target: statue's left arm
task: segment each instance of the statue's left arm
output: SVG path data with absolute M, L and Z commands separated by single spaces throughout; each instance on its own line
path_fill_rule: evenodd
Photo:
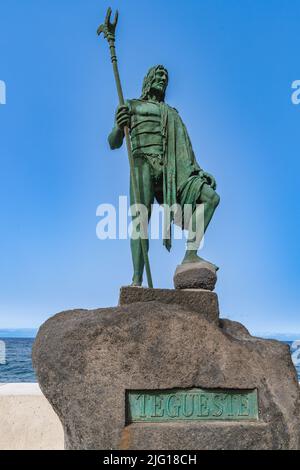
M 199 169 L 199 175 L 200 175 L 205 179 L 207 184 L 213 188 L 215 190 L 217 186 L 215 178 L 209 173 L 204 171 L 199 165 L 196 159 L 192 146 L 186 127 L 181 118 L 180 119 L 182 124 L 190 147 L 191 153 L 193 156 L 194 163 Z M 173 107 L 178 114 L 179 117 L 179 115 L 178 111 L 174 108 Z
M 217 184 L 215 179 L 214 176 L 209 173 L 204 171 L 205 170 L 201 170 L 202 174 L 206 181 L 208 185 L 212 187 L 212 189 L 216 190 Z

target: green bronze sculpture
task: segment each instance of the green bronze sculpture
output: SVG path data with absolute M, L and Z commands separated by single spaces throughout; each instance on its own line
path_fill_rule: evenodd
M 104 23 L 98 30 L 98 34 L 103 32 L 110 45 L 111 58 L 113 65 L 119 96 L 120 104 L 116 112 L 115 125 L 108 138 L 111 149 L 121 148 L 125 135 L 131 170 L 130 193 L 131 205 L 138 203 L 144 204 L 148 210 L 148 223 L 151 215 L 151 208 L 155 198 L 158 203 L 170 208 L 177 204 L 182 208 L 182 217 L 180 221 L 172 214 L 164 236 L 164 244 L 169 251 L 171 247 L 171 222 L 175 222 L 188 230 L 187 248 L 182 264 L 202 261 L 197 252 L 202 237 L 208 226 L 216 208 L 219 203 L 219 197 L 216 191 L 216 182 L 213 176 L 203 171 L 197 163 L 186 128 L 177 111 L 165 103 L 165 94 L 168 83 L 168 72 L 161 64 L 150 68 L 144 80 L 141 97 L 124 102 L 117 66 L 117 62 L 114 44 L 115 40 L 114 36 L 117 19 L 117 14 L 114 23 L 110 23 L 111 10 L 109 9 Z M 134 271 L 132 285 L 139 287 L 142 283 L 144 266 L 146 266 L 149 288 L 149 273 L 152 282 L 148 258 L 149 243 L 145 236 L 145 230 L 141 224 L 141 238 L 131 239 L 131 247 Z M 183 221 L 184 209 L 188 205 L 192 208 L 191 215 L 187 222 L 186 217 Z M 204 210 L 199 213 L 196 208 L 201 204 Z M 204 219 L 202 224 L 196 219 L 200 217 Z M 194 231 L 202 227 L 200 235 Z
M 115 126 L 108 138 L 111 149 L 119 148 L 122 144 L 124 136 L 124 126 L 128 126 L 130 130 L 131 143 L 137 183 L 142 190 L 140 202 L 146 206 L 150 217 L 150 213 L 155 198 L 158 203 L 166 204 L 170 207 L 177 203 L 183 208 L 185 204 L 191 204 L 194 209 L 192 214 L 196 217 L 196 204 L 204 204 L 204 232 L 207 227 L 219 202 L 219 197 L 216 192 L 216 183 L 213 176 L 201 170 L 196 161 L 187 131 L 177 111 L 169 106 L 164 101 L 166 88 L 168 83 L 168 72 L 161 64 L 150 69 L 144 80 L 141 99 L 130 100 L 124 105 L 117 109 Z M 144 265 L 141 249 L 141 243 L 139 239 L 131 239 L 131 246 L 134 270 L 133 285 L 141 285 Z M 189 247 L 194 243 L 194 237 L 189 236 L 183 263 L 198 262 L 202 259 L 197 254 L 197 249 Z M 170 249 L 171 245 L 171 237 L 164 239 L 165 248 Z M 131 204 L 134 204 L 133 193 L 131 184 Z

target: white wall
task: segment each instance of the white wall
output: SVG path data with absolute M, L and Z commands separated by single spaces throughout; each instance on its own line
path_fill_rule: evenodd
M 14 383 L 12 384 L 0 384 L 0 450 L 47 450 L 64 449 L 64 439 L 62 426 L 58 418 L 36 383 Z

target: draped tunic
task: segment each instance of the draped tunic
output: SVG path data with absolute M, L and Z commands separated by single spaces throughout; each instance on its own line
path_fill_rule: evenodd
M 201 169 L 197 162 L 187 130 L 177 110 L 163 102 L 146 101 L 146 100 L 129 100 L 128 103 L 131 113 L 131 140 L 133 155 L 149 154 L 158 155 L 163 160 L 163 203 L 165 208 L 179 204 L 184 214 L 184 204 L 191 204 L 194 210 L 201 193 L 202 186 L 206 182 Z M 176 213 L 172 212 L 168 218 L 164 228 L 164 244 L 169 251 L 171 247 L 171 224 L 176 218 Z M 183 219 L 180 225 L 184 226 Z

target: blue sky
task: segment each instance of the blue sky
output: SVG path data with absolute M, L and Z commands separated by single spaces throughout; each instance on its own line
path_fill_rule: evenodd
M 300 1 L 256 0 L 207 0 L 173 1 L 118 0 L 109 3 L 120 11 L 117 46 L 121 76 L 126 97 L 139 97 L 143 76 L 150 66 L 161 62 L 168 68 L 170 81 L 166 101 L 178 109 L 187 126 L 199 164 L 216 177 L 221 201 L 207 234 L 202 255 L 220 266 L 217 288 L 222 316 L 243 322 L 253 332 L 300 332 L 300 258 L 299 137 L 300 107 L 291 103 L 291 83 L 300 78 L 298 54 L 300 9 Z M 96 236 L 96 208 L 101 203 L 117 203 L 119 195 L 128 195 L 129 170 L 125 148 L 112 152 L 108 149 L 107 136 L 112 126 L 117 99 L 106 42 L 96 37 L 96 29 L 104 18 L 108 3 L 98 0 L 2 0 L 0 15 L 0 79 L 6 82 L 8 103 L 0 106 L 0 208 L 1 220 L 0 245 L 0 328 L 37 327 L 52 314 L 70 308 L 91 308 L 117 305 L 119 287 L 131 281 L 131 260 L 128 240 L 99 241 Z M 150 257 L 155 286 L 171 288 L 173 272 L 183 256 L 184 240 L 175 241 L 170 255 L 158 240 L 151 243 Z

